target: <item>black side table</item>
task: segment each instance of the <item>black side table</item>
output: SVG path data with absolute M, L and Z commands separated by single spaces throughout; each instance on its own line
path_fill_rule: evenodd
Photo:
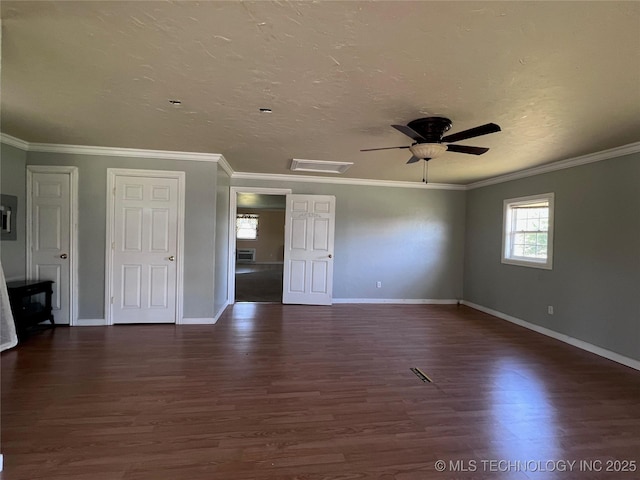
M 15 281 L 7 282 L 7 288 L 17 333 L 19 338 L 24 338 L 28 328 L 48 320 L 54 328 L 55 326 L 54 318 L 52 312 L 52 289 L 53 281 L 48 280 L 38 281 Z

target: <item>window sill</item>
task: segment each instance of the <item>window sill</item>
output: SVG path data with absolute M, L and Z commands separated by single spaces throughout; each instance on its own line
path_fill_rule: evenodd
M 502 258 L 502 263 L 510 265 L 528 267 L 548 270 L 552 270 L 552 262 L 548 261 L 542 262 L 531 261 L 533 260 L 518 259 Z

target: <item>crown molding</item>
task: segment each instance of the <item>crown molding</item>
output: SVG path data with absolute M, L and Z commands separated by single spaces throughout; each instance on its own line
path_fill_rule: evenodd
M 420 182 L 392 181 L 354 178 L 341 178 L 317 176 L 296 175 L 284 174 L 275 174 L 240 172 L 234 172 L 231 178 L 234 180 L 257 180 L 279 182 L 329 183 L 334 184 L 387 187 L 426 189 L 449 190 L 467 190 L 465 185 L 431 183 L 427 184 Z
M 30 143 L 27 151 L 34 152 L 58 153 L 84 155 L 91 155 L 112 156 L 142 158 L 149 158 L 188 161 L 218 162 L 222 156 L 221 154 L 216 154 L 193 152 L 172 151 L 143 149 L 108 147 L 56 144 L 34 143 Z
M 232 179 L 259 180 L 281 182 L 329 183 L 336 184 L 446 190 L 470 190 L 547 173 L 632 154 L 640 153 L 640 142 L 633 143 L 594 153 L 567 159 L 471 183 L 466 185 L 395 181 L 353 178 L 341 178 L 305 175 L 279 174 L 265 174 L 234 171 L 222 154 L 125 148 L 57 144 L 39 143 L 31 143 L 0 132 L 0 142 L 25 151 L 36 152 L 113 156 L 163 159 L 179 161 L 198 161 L 218 163 Z
M 164 159 L 186 161 L 221 162 L 224 169 L 229 173 L 232 169 L 221 154 L 175 151 L 158 150 L 127 148 L 92 146 L 61 144 L 37 143 L 30 143 L 0 132 L 0 140 L 1 142 L 29 152 L 57 153 L 83 155 L 93 155 Z
M 29 143 L 17 138 L 4 133 L 0 133 L 0 142 L 14 147 L 24 151 L 27 151 L 29 148 Z
M 640 141 L 630 144 L 594 153 L 567 159 L 507 174 L 468 184 L 466 188 L 470 190 L 524 178 L 543 174 L 560 170 L 597 162 L 640 152 Z
M 153 158 L 175 160 L 206 161 L 218 163 L 229 176 L 233 179 L 264 180 L 268 181 L 289 182 L 323 183 L 374 186 L 450 190 L 466 190 L 466 186 L 451 184 L 425 184 L 420 182 L 387 181 L 381 180 L 341 178 L 285 174 L 263 174 L 243 172 L 235 172 L 222 154 L 217 154 L 124 148 L 38 143 L 30 143 L 2 133 L 0 139 L 4 143 L 14 146 L 23 150 L 33 152 L 96 155 Z
M 223 155 L 220 155 L 220 157 L 218 161 L 218 165 L 227 173 L 229 177 L 232 177 L 234 171 Z

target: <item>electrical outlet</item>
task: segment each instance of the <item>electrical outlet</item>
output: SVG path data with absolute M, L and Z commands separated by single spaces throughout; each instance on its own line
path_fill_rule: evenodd
M 376 286 L 376 288 L 380 288 L 382 287 L 382 283 L 381 281 L 377 281 Z
M 550 305 L 548 307 L 548 313 L 549 315 L 553 315 L 554 313 L 554 307 Z

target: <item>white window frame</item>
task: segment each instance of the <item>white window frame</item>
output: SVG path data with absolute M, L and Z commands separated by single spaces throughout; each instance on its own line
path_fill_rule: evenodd
M 553 266 L 553 248 L 554 226 L 554 192 L 508 199 L 503 201 L 503 219 L 502 242 L 502 263 L 506 264 L 538 268 L 551 270 Z M 511 215 L 513 207 L 520 207 L 524 205 L 539 203 L 548 201 L 549 211 L 547 237 L 547 259 L 542 259 L 517 256 L 511 254 L 512 245 L 511 245 L 513 233 Z
M 236 213 L 236 239 L 243 241 L 257 241 L 259 232 L 259 214 L 253 213 Z M 243 217 L 255 219 L 255 237 L 251 238 L 245 238 L 238 236 L 238 229 L 237 225 L 239 219 Z

